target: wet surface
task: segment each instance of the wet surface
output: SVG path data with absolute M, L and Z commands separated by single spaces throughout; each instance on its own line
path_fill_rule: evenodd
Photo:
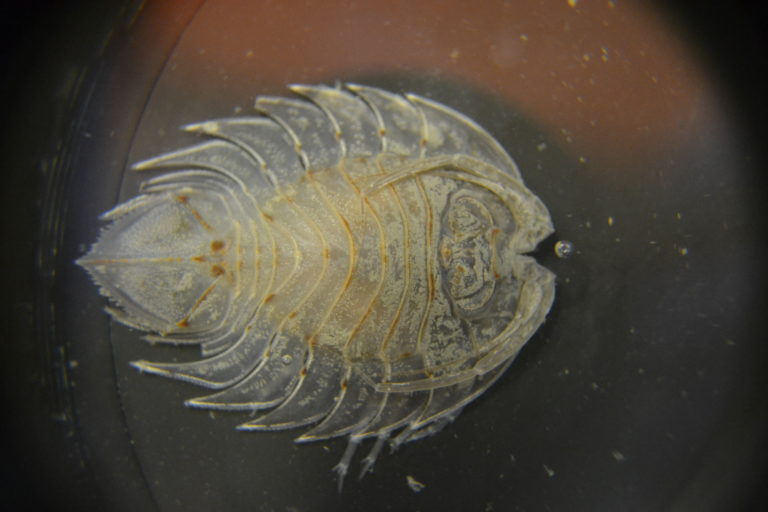
M 75 364 L 68 372 L 79 434 L 101 493 L 115 509 L 142 508 L 151 503 L 161 510 L 440 510 L 722 510 L 751 497 L 764 466 L 764 378 L 761 281 L 764 277 L 763 226 L 753 179 L 760 161 L 721 86 L 696 50 L 677 27 L 632 2 L 489 2 L 473 9 L 460 2 L 420 3 L 418 7 L 379 2 L 291 7 L 285 3 L 209 2 L 174 10 L 164 1 L 143 8 L 125 40 L 118 39 L 96 81 L 76 146 L 62 239 L 54 302 L 59 309 L 57 330 Z M 98 214 L 136 193 L 141 176 L 124 170 L 131 163 L 196 141 L 176 129 L 183 124 L 232 115 L 250 115 L 255 95 L 285 94 L 286 83 L 333 83 L 337 80 L 420 94 L 454 107 L 487 128 L 513 156 L 527 184 L 549 207 L 557 231 L 537 251 L 537 260 L 557 274 L 557 296 L 548 320 L 497 384 L 440 434 L 382 455 L 373 473 L 358 483 L 350 479 L 339 497 L 331 469 L 344 452 L 344 440 L 296 446 L 291 441 L 301 432 L 249 433 L 234 431 L 249 415 L 185 409 L 183 401 L 200 393 L 192 386 L 143 375 L 128 367 L 128 361 L 194 359 L 196 354 L 145 344 L 136 332 L 108 323 L 96 290 L 73 264 L 99 231 Z M 559 258 L 554 249 L 560 239 L 574 244 L 570 258 Z

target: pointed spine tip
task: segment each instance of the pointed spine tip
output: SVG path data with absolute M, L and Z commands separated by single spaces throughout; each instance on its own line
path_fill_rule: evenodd
M 304 95 L 310 88 L 311 87 L 303 84 L 289 84 L 288 87 L 289 90 L 298 94 Z
M 143 360 L 138 360 L 140 361 L 133 361 L 129 363 L 132 367 L 136 369 L 140 372 L 143 373 L 147 371 L 148 371 L 148 362 Z
M 180 126 L 182 131 L 183 131 L 195 133 L 201 131 L 201 130 L 205 124 L 206 123 L 191 123 Z
M 156 159 L 153 158 L 135 163 L 131 166 L 131 170 L 136 171 L 142 171 L 150 169 L 153 165 Z
M 204 408 L 211 404 L 202 400 L 193 398 L 194 399 L 188 399 L 184 401 L 184 405 L 191 408 Z
M 159 366 L 155 363 L 150 362 L 145 360 L 140 360 L 128 363 L 133 367 L 142 373 L 148 373 L 158 375 L 173 376 L 172 372 Z
M 185 124 L 181 128 L 182 130 L 190 133 L 194 133 L 215 134 L 219 132 L 219 124 L 215 122 L 211 121 L 206 121 L 207 122 Z

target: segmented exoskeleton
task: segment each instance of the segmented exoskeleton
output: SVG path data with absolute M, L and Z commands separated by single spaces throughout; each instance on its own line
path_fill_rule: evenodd
M 149 332 L 149 341 L 200 345 L 204 358 L 192 363 L 173 364 L 139 361 L 132 364 L 142 371 L 198 384 L 218 391 L 186 402 L 193 407 L 232 410 L 272 410 L 238 427 L 244 430 L 284 429 L 316 424 L 296 440 L 310 441 L 346 435 L 350 445 L 337 468 L 342 482 L 357 444 L 365 438 L 377 438 L 360 474 L 370 469 L 387 438 L 395 446 L 433 433 L 455 418 L 464 406 L 484 392 L 505 370 L 545 318 L 554 298 L 554 275 L 525 255 L 554 230 L 546 207 L 525 186 L 516 165 L 495 139 L 470 119 L 441 104 L 413 95 L 401 96 L 370 87 L 348 85 L 344 88 L 291 86 L 303 99 L 260 97 L 255 106 L 262 116 L 224 119 L 186 126 L 185 130 L 206 136 L 205 142 L 137 164 L 136 170 L 171 168 L 176 170 L 143 183 L 140 195 L 102 216 L 110 223 L 87 255 L 79 260 L 115 306 L 109 311 L 118 322 Z

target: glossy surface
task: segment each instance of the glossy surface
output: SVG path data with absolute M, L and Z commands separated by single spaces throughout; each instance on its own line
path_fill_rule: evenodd
M 49 509 L 91 498 L 101 505 L 76 508 L 116 510 L 520 510 L 760 510 L 743 504 L 765 492 L 765 382 L 764 213 L 761 200 L 764 153 L 760 52 L 739 21 L 757 24 L 761 17 L 697 2 L 679 21 L 715 15 L 700 39 L 644 2 L 527 1 L 503 2 L 267 2 L 237 1 L 180 2 L 157 0 L 119 20 L 108 39 L 86 41 L 74 15 L 49 17 L 61 43 L 39 52 L 31 74 L 7 74 L 30 91 L 51 89 L 48 102 L 31 95 L 10 103 L 8 141 L 21 148 L 50 141 L 36 158 L 10 158 L 5 181 L 9 198 L 17 199 L 36 176 L 51 193 L 25 202 L 4 202 L 9 226 L 30 239 L 12 238 L 7 276 L 33 275 L 4 311 L 21 320 L 33 316 L 50 350 L 37 357 L 35 340 L 16 332 L 4 346 L 9 453 L 18 452 L 16 474 L 34 492 L 18 493 L 19 503 L 68 495 Z M 557 299 L 546 321 L 501 379 L 442 432 L 378 459 L 375 478 L 346 482 L 343 495 L 335 494 L 332 467 L 345 450 L 346 438 L 297 446 L 291 442 L 301 430 L 249 433 L 233 428 L 254 418 L 247 412 L 218 412 L 177 405 L 202 393 L 197 385 L 139 374 L 129 363 L 138 360 L 177 362 L 198 360 L 199 348 L 142 344 L 140 332 L 110 321 L 96 286 L 74 262 L 87 251 L 103 225 L 97 215 L 138 194 L 139 182 L 168 171 L 130 172 L 130 164 L 201 141 L 176 127 L 205 120 L 251 114 L 255 93 L 284 96 L 286 83 L 333 83 L 337 80 L 417 93 L 463 112 L 491 132 L 524 171 L 526 184 L 547 204 L 558 233 L 541 244 L 535 259 L 558 275 Z M 103 56 L 89 74 L 82 60 L 63 67 L 77 47 Z M 571 240 L 576 248 L 570 260 L 556 257 L 554 241 Z M 35 404 L 48 430 L 20 423 Z M 55 394 L 40 399 L 41 374 Z M 417 495 L 408 484 L 411 480 L 425 485 Z M 42 244 L 38 256 L 29 255 L 34 241 Z
M 114 306 L 110 311 L 118 322 L 152 333 L 151 342 L 200 346 L 204 359 L 186 364 L 133 362 L 137 369 L 222 391 L 186 401 L 193 407 L 229 410 L 275 410 L 239 426 L 240 430 L 276 430 L 317 424 L 297 440 L 310 441 L 348 435 L 352 447 L 367 437 L 380 438 L 364 467 L 371 468 L 383 441 L 400 429 L 393 446 L 437 432 L 499 377 L 543 321 L 554 300 L 554 275 L 525 255 L 554 230 L 546 206 L 524 186 L 519 170 L 501 146 L 476 123 L 448 107 L 414 95 L 402 96 L 358 84 L 344 88 L 292 86 L 292 90 L 313 101 L 258 97 L 256 107 L 265 117 L 231 118 L 186 126 L 212 140 L 140 163 L 134 169 L 183 168 L 144 182 L 141 194 L 102 216 L 109 223 L 88 254 L 79 260 Z M 350 448 L 337 469 L 343 478 L 353 453 Z

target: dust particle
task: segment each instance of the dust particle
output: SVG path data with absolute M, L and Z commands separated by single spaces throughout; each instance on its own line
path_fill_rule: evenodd
M 407 484 L 413 492 L 418 493 L 422 491 L 426 486 L 426 485 L 418 481 L 413 477 L 409 475 L 405 478 L 407 479 Z

